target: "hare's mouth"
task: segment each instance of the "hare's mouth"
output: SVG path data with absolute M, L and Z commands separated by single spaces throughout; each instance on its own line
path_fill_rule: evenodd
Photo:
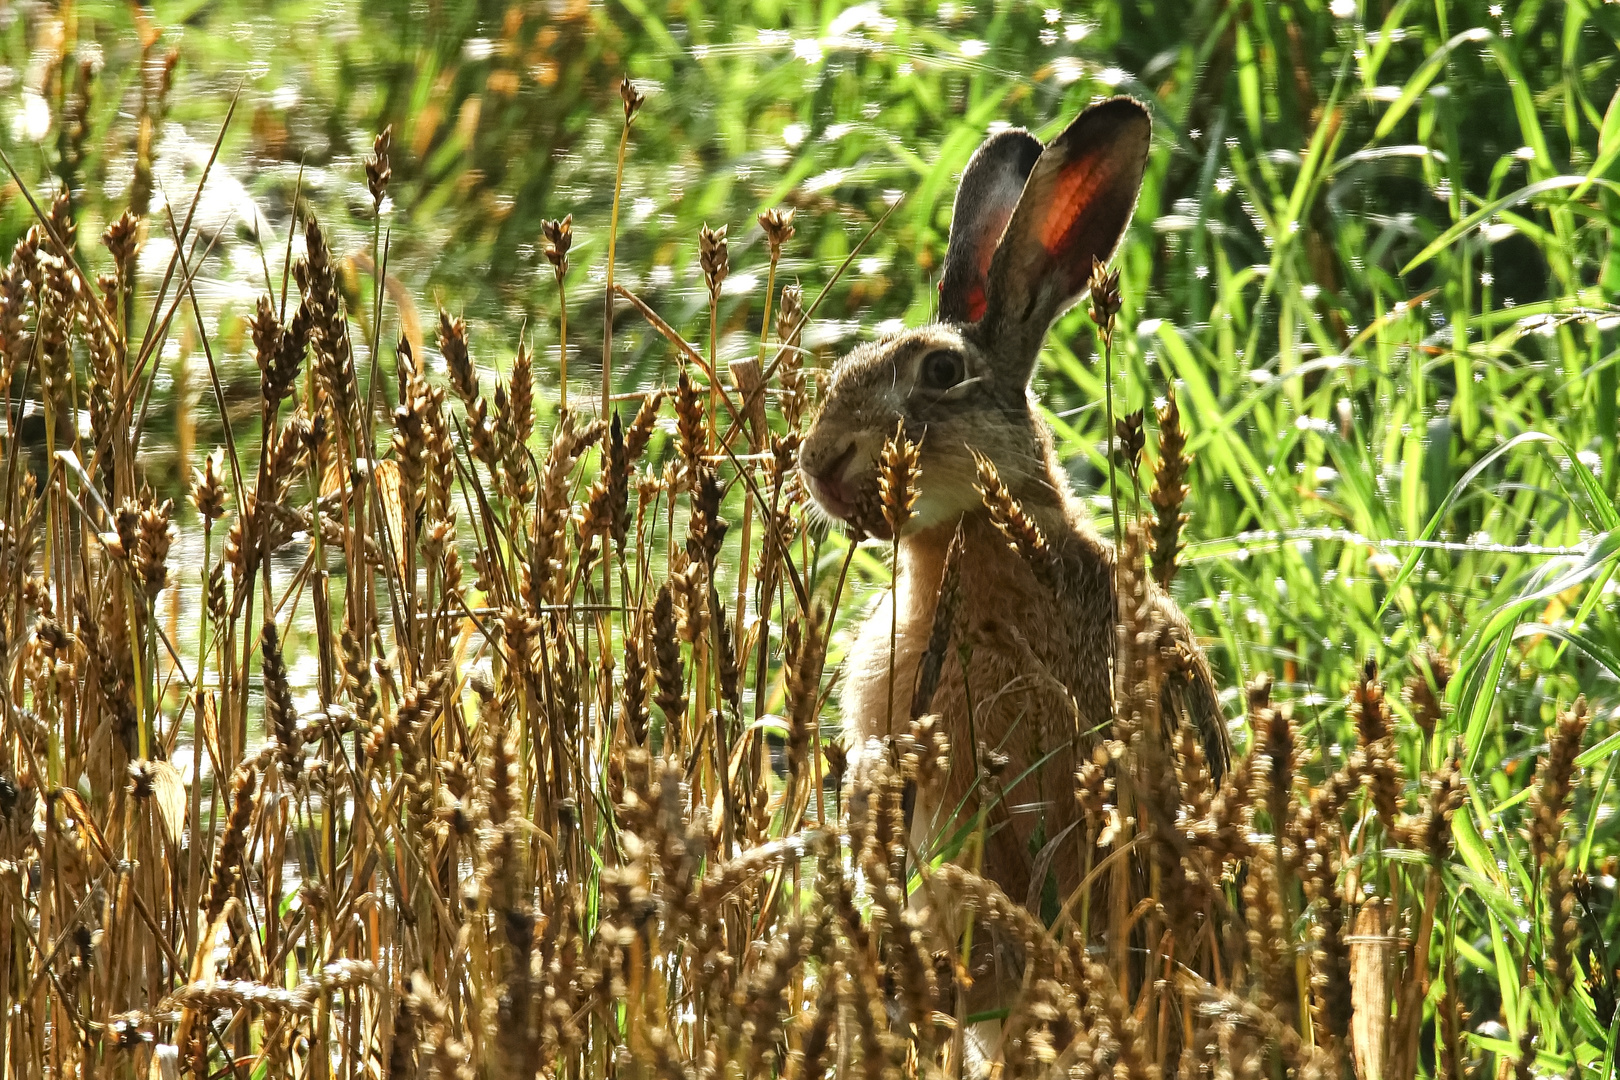
M 855 502 L 855 492 L 840 480 L 831 480 L 817 477 L 807 472 L 803 474 L 809 491 L 817 504 L 830 515 L 841 520 L 848 520 L 854 510 Z
M 875 476 L 850 468 L 856 453 L 856 447 L 852 443 L 847 450 L 829 465 L 821 470 L 801 469 L 801 474 L 809 492 L 817 504 L 829 515 L 865 533 L 887 539 L 889 530 L 883 517 Z

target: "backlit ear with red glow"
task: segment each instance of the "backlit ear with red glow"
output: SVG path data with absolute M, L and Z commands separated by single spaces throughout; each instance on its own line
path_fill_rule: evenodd
M 997 359 L 1008 366 L 1003 375 L 1026 381 L 1052 321 L 1085 293 L 1094 258 L 1106 262 L 1115 250 L 1132 215 L 1143 178 L 1151 135 L 1151 123 L 1146 108 L 1130 98 L 1114 98 L 1088 108 L 1045 148 L 1034 165 L 994 254 L 988 271 L 986 303 L 980 335 Z
M 989 137 L 972 156 L 963 174 L 955 200 L 943 276 L 940 285 L 940 321 L 975 324 L 984 316 L 988 301 L 988 278 L 993 256 L 1024 189 L 1026 179 L 1042 153 L 1041 143 L 1023 129 L 1009 129 Z

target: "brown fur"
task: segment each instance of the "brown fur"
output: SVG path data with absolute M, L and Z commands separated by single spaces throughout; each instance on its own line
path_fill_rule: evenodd
M 1116 631 L 1112 546 L 1096 534 L 1081 506 L 1069 493 L 1046 430 L 1030 409 L 1016 423 L 999 411 L 988 421 L 998 426 L 948 443 L 934 427 L 908 430 L 922 445 L 918 527 L 902 535 L 895 583 L 899 600 L 893 677 L 889 668 L 889 641 L 895 593 L 888 593 L 866 621 L 849 656 L 842 704 L 852 746 L 857 753 L 871 741 L 905 729 L 919 665 L 933 625 L 945 555 L 959 521 L 963 532 L 960 617 L 930 709 L 942 718 L 953 750 L 942 791 L 920 793 L 914 816 L 922 839 L 938 841 L 990 803 L 983 871 L 1016 901 L 1038 901 L 1041 883 L 1030 879 L 1039 854 L 1033 839 L 1063 837 L 1049 859 L 1062 897 L 1078 886 L 1085 836 L 1078 828 L 1063 835 L 1078 818 L 1072 783 L 1082 753 L 1107 729 L 1110 720 L 1111 666 Z M 806 447 L 806 460 L 815 461 L 824 439 L 852 419 L 842 408 L 843 394 L 856 393 L 875 448 L 898 417 L 869 408 L 884 384 L 895 385 L 887 360 L 913 351 L 901 339 L 846 359 Z M 974 490 L 970 446 L 996 461 L 1006 484 L 1047 538 L 1057 569 L 1042 581 L 989 522 Z M 1197 662 L 1185 696 L 1217 766 L 1226 758 L 1226 737 L 1211 675 L 1184 616 L 1165 595 L 1154 594 L 1173 636 L 1188 644 Z M 975 783 L 980 773 L 975 743 L 1007 756 L 998 784 Z M 952 339 L 935 326 L 914 334 L 930 344 Z M 965 674 L 956 651 L 965 641 L 971 653 Z M 893 728 L 887 694 L 893 686 Z

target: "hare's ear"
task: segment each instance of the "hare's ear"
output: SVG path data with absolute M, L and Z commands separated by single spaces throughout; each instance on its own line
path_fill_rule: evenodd
M 961 323 L 979 322 L 986 310 L 988 277 L 994 253 L 1024 189 L 1026 180 L 1043 151 L 1040 142 L 1023 129 L 1009 129 L 990 136 L 969 159 L 956 195 L 943 274 L 940 284 L 940 320 Z
M 992 261 L 988 279 L 988 301 L 983 330 L 994 354 L 1005 361 L 1010 376 L 1026 381 L 1052 321 L 1086 292 L 1094 258 L 1106 262 L 1114 251 L 1132 215 L 1144 173 L 1152 128 L 1147 110 L 1136 101 L 1121 96 L 1088 108 L 1045 148 L 1034 166 Z

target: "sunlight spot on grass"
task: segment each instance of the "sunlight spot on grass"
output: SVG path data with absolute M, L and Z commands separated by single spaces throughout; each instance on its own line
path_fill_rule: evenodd
M 864 27 L 880 34 L 891 34 L 897 26 L 897 20 L 885 14 L 878 4 L 861 4 L 850 8 L 839 14 L 829 26 L 828 34 L 833 37 L 842 37 L 857 29 Z
M 758 290 L 760 286 L 760 278 L 754 273 L 742 273 L 728 276 L 722 285 L 722 294 L 727 296 L 748 295 Z
M 1055 81 L 1060 85 L 1067 85 L 1079 80 L 1083 76 L 1084 69 L 1081 61 L 1074 57 L 1064 56 L 1054 60 L 1052 66 L 1052 74 Z
M 804 190 L 809 193 L 814 193 L 835 187 L 843 182 L 847 174 L 847 170 L 840 168 L 833 168 L 807 180 L 804 185 Z
M 52 120 L 51 109 L 44 97 L 32 89 L 26 89 L 23 94 L 23 105 L 13 119 L 13 137 L 19 141 L 35 143 L 42 141 L 50 131 Z

